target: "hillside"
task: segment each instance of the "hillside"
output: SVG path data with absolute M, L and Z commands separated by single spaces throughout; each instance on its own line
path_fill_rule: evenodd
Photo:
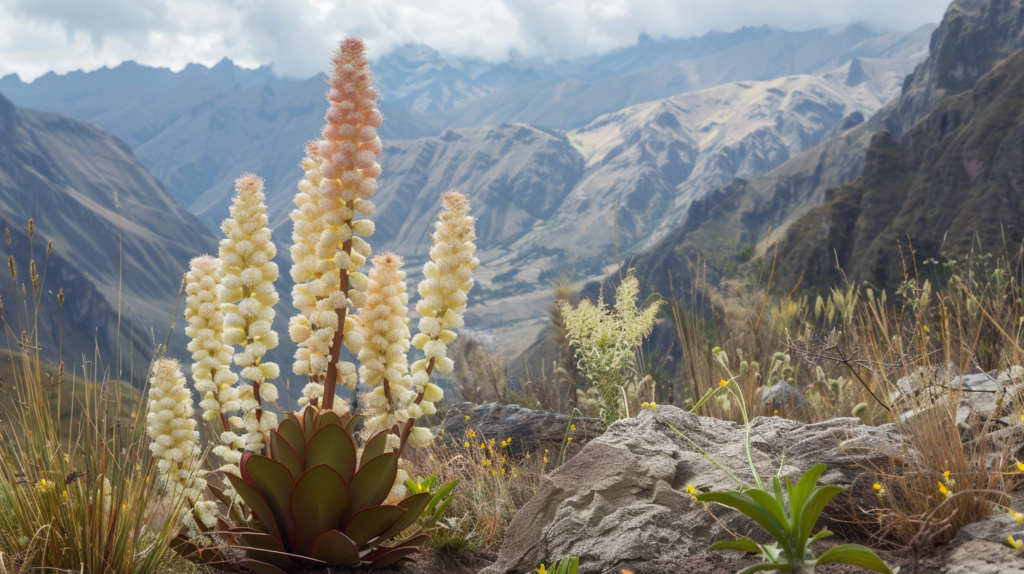
M 635 263 L 655 289 L 668 289 L 667 278 L 669 271 L 678 279 L 687 275 L 685 261 L 692 261 L 699 254 L 719 269 L 741 265 L 746 259 L 738 255 L 748 246 L 755 246 L 754 255 L 763 253 L 766 238 L 782 237 L 795 220 L 825 199 L 826 190 L 853 180 L 863 173 L 866 152 L 875 132 L 887 130 L 899 138 L 905 125 L 913 125 L 928 112 L 940 96 L 951 96 L 971 87 L 951 80 L 965 73 L 978 78 L 999 61 L 990 55 L 1006 55 L 1024 46 L 1020 35 L 1024 22 L 1024 0 L 955 0 L 930 40 L 931 55 L 908 76 L 899 97 L 866 121 L 830 138 L 755 179 L 736 179 L 693 204 L 688 221 L 667 234 L 659 243 L 637 256 Z
M 886 131 L 875 136 L 868 151 L 863 175 L 851 182 L 829 190 L 824 201 L 792 224 L 779 253 L 791 268 L 800 270 L 808 284 L 825 288 L 841 281 L 837 263 L 850 281 L 866 281 L 880 288 L 894 288 L 903 280 L 904 270 L 896 244 L 913 245 L 913 257 L 906 248 L 907 266 L 947 254 L 955 258 L 971 252 L 1002 254 L 1005 245 L 1014 253 L 1024 237 L 1024 176 L 1019 168 L 1024 147 L 1024 51 L 1019 51 L 980 79 L 972 90 L 941 100 L 932 111 L 897 140 Z
M 55 294 L 63 287 L 66 298 L 63 307 L 63 357 L 80 365 L 83 354 L 92 360 L 95 349 L 105 361 L 114 361 L 119 301 L 122 314 L 122 352 L 126 357 L 132 350 L 146 358 L 165 339 L 184 270 L 190 257 L 216 248 L 216 242 L 195 217 L 178 206 L 122 142 L 93 125 L 57 115 L 16 107 L 0 94 L 0 224 L 11 230 L 11 251 L 18 266 L 17 296 L 10 280 L 0 281 L 0 294 L 5 304 L 5 319 L 17 331 L 16 309 L 21 311 L 22 325 L 31 325 L 32 319 L 25 319 L 23 283 L 27 294 L 33 293 L 28 270 L 30 252 L 34 253 L 42 280 L 39 335 L 46 357 L 57 356 L 60 318 Z M 44 267 L 46 245 L 52 239 L 53 253 Z M 34 218 L 34 237 L 28 238 L 28 218 Z M 119 282 L 121 256 L 123 260 L 123 281 Z

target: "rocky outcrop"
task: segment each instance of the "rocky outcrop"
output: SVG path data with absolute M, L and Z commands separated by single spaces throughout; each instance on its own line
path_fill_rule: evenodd
M 746 482 L 752 480 L 744 449 L 744 430 L 739 424 L 695 416 L 674 407 L 658 407 L 656 414 L 646 410 L 640 416 L 615 422 L 604 435 L 590 442 L 576 457 L 544 478 L 535 497 L 515 516 L 495 563 L 481 574 L 518 574 L 532 570 L 537 564 L 570 555 L 580 557 L 581 574 L 618 573 L 621 565 L 658 559 L 670 560 L 696 555 L 714 541 L 729 537 L 722 525 L 745 535 L 762 536 L 744 517 L 720 507 L 712 509 L 717 519 L 693 502 L 685 490 L 690 483 L 699 491 L 731 489 L 738 485 L 667 425 L 675 427 L 709 456 Z M 755 419 L 751 427 L 753 460 L 762 478 L 780 474 L 796 477 L 818 462 L 829 465 L 820 482 L 851 487 L 826 510 L 833 518 L 844 514 L 859 501 L 875 496 L 871 488 L 874 479 L 868 469 L 900 464 L 906 448 L 894 426 L 867 427 L 859 419 L 843 418 L 812 425 L 775 417 Z
M 1018 95 L 1024 91 L 1024 51 L 1019 51 L 979 80 L 971 91 L 947 98 L 898 140 L 883 132 L 872 140 L 862 177 L 829 191 L 825 201 L 794 222 L 780 248 L 781 258 L 792 268 L 804 272 L 804 282 L 823 288 L 847 279 L 854 282 L 867 281 L 881 288 L 893 288 L 903 280 L 905 268 L 933 258 L 974 253 L 1001 253 L 1005 245 L 1018 245 L 1024 238 L 1024 176 L 1019 168 L 1024 149 L 1024 102 Z M 912 243 L 915 261 L 902 261 L 896 243 Z M 837 271 L 837 260 L 845 275 Z
M 573 417 L 562 414 L 536 411 L 514 404 L 491 403 L 480 405 L 462 401 L 449 407 L 442 425 L 443 434 L 440 440 L 445 443 L 457 443 L 463 441 L 468 429 L 472 429 L 476 436 L 475 440 L 485 440 L 493 438 L 499 441 L 512 438 L 509 449 L 515 456 L 523 456 L 529 453 L 542 453 L 545 449 L 552 453 L 561 453 L 564 444 L 566 460 L 575 456 L 588 441 L 599 436 L 604 431 L 600 419 Z M 559 454 L 552 454 L 550 458 L 555 459 Z M 567 441 L 570 436 L 573 440 Z

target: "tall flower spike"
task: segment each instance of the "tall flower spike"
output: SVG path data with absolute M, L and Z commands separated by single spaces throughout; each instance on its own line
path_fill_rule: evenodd
M 301 313 L 290 322 L 290 334 L 300 347 L 296 355 L 295 373 L 309 375 L 311 384 L 304 393 L 306 400 L 322 394 L 324 408 L 333 408 L 335 387 L 338 382 L 354 390 L 357 381 L 355 365 L 339 359 L 342 342 L 351 350 L 359 349 L 358 323 L 348 315 L 348 307 L 359 308 L 364 300 L 365 276 L 357 272 L 370 255 L 370 245 L 359 236 L 371 236 L 375 228 L 370 220 L 354 220 L 355 214 L 372 215 L 376 208 L 367 198 L 376 192 L 380 166 L 375 162 L 383 147 L 376 131 L 383 119 L 375 103 L 378 93 L 372 82 L 363 42 L 357 38 L 344 39 L 334 56 L 327 98 L 330 103 L 321 140 L 307 147 L 307 158 L 302 162 L 307 176 L 300 184 L 292 219 L 295 223 L 296 246 L 292 252 L 293 262 L 292 275 L 297 284 L 292 300 Z
M 401 257 L 393 253 L 387 252 L 374 256 L 366 290 L 366 302 L 358 314 L 362 324 L 363 344 L 357 356 L 361 363 L 360 376 L 363 383 L 372 389 L 364 398 L 365 431 L 369 434 L 390 429 L 395 425 L 417 418 L 422 414 L 415 403 L 416 393 L 412 388 L 408 372 L 407 353 L 410 347 L 408 323 L 408 297 Z
M 416 348 L 424 351 L 426 357 L 412 364 L 412 380 L 421 394 L 421 407 L 427 415 L 435 410 L 433 403 L 443 397 L 441 388 L 429 382 L 433 368 L 445 374 L 452 370 L 453 362 L 447 355 L 447 346 L 457 338 L 454 330 L 462 326 L 469 293 L 474 284 L 472 273 L 480 265 L 475 255 L 475 220 L 469 215 L 470 205 L 467 197 L 454 189 L 441 194 L 443 207 L 431 238 L 430 261 L 423 266 L 424 279 L 418 288 L 421 299 L 417 305 L 420 332 L 411 342 Z M 431 437 L 418 428 L 410 437 L 412 444 L 425 444 Z
M 279 377 L 278 365 L 262 360 L 266 352 L 278 346 L 278 335 L 272 328 L 278 296 L 274 284 L 278 277 L 278 267 L 272 260 L 276 253 L 268 223 L 262 178 L 246 173 L 235 181 L 237 195 L 233 198 L 229 218 L 223 221 L 222 230 L 227 237 L 220 242 L 221 276 L 221 300 L 224 317 L 223 343 L 243 347 L 234 357 L 235 364 L 242 368 L 241 376 L 253 382 L 253 387 L 239 387 L 239 401 L 243 414 L 241 418 L 233 417 L 234 425 L 243 427 L 246 432 L 242 438 L 247 450 L 258 451 L 262 449 L 265 434 L 278 426 L 276 414 L 262 411 L 262 402 L 275 402 L 278 397 L 277 389 L 269 380 Z
M 234 386 L 239 377 L 230 369 L 233 353 L 232 347 L 223 343 L 222 338 L 224 320 L 218 293 L 220 285 L 220 259 L 205 255 L 192 259 L 186 278 L 186 335 L 190 337 L 188 349 L 192 354 L 192 377 L 201 401 L 199 406 L 203 409 L 203 418 L 222 427 L 222 438 L 228 438 L 227 444 L 215 446 L 215 453 L 230 463 L 237 463 L 240 455 L 234 448 L 243 446 L 240 439 L 232 433 L 225 437 L 223 433 L 230 433 L 227 414 L 239 409 L 238 389 Z
M 200 475 L 201 450 L 191 395 L 177 361 L 170 359 L 160 359 L 155 362 L 151 373 L 147 422 L 147 433 L 151 440 L 150 449 L 158 461 L 157 466 L 160 477 L 174 495 L 184 496 L 189 503 L 195 505 L 196 513 L 208 526 L 215 526 L 210 503 L 204 502 L 202 492 L 206 487 L 206 482 Z

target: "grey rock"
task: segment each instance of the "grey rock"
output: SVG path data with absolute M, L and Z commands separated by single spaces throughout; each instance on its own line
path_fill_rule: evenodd
M 712 508 L 717 520 L 691 500 L 685 489 L 690 483 L 699 491 L 733 489 L 737 484 L 668 426 L 672 425 L 742 481 L 753 481 L 745 455 L 744 428 L 734 423 L 692 415 L 674 407 L 659 407 L 656 414 L 646 410 L 637 417 L 616 422 L 605 434 L 589 443 L 576 457 L 544 478 L 535 496 L 512 521 L 496 562 L 481 574 L 521 574 L 541 563 L 569 555 L 580 557 L 581 574 L 612 572 L 625 563 L 692 556 L 706 549 L 712 542 L 730 537 L 721 525 L 745 535 L 764 536 L 740 514 L 721 507 Z M 829 466 L 820 483 L 850 486 L 827 510 L 835 518 L 864 498 L 873 496 L 872 479 L 865 469 L 889 466 L 905 454 L 904 445 L 894 426 L 866 427 L 859 419 L 843 418 L 816 424 L 805 424 L 772 416 L 752 421 L 752 457 L 761 477 L 770 477 L 778 471 L 794 478 L 821 461 Z
M 973 540 L 987 541 L 1002 544 L 1006 543 L 1008 535 L 1013 535 L 1015 539 L 1021 539 L 1024 535 L 1024 526 L 1018 524 L 1008 512 L 997 509 L 981 520 L 965 526 L 959 529 L 953 543 L 958 544 Z M 1021 511 L 1021 505 L 1019 500 L 1016 504 L 1011 505 L 1017 511 Z
M 599 419 L 574 417 L 571 421 L 568 415 L 533 410 L 513 404 L 489 403 L 482 405 L 466 402 L 450 405 L 442 424 L 443 434 L 440 441 L 447 443 L 463 441 L 467 430 L 472 428 L 476 434 L 475 440 L 485 440 L 493 438 L 499 441 L 512 437 L 510 449 L 513 455 L 519 456 L 548 449 L 551 453 L 559 453 L 566 438 L 573 437 L 566 447 L 566 459 L 572 458 L 589 440 L 603 433 L 603 426 Z M 577 426 L 575 432 L 569 429 L 573 423 Z
M 949 555 L 946 564 L 940 571 L 944 574 L 1024 574 L 1024 560 L 1018 552 L 1012 549 L 1004 543 L 998 543 L 985 540 L 971 540 L 954 549 Z
M 801 412 L 809 406 L 809 401 L 798 391 L 783 380 L 770 387 L 762 387 L 758 389 L 761 402 L 770 409 L 789 414 Z

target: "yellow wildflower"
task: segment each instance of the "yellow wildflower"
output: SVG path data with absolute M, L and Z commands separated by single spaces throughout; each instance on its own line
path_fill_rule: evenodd
M 474 438 L 476 437 L 476 433 L 474 429 L 467 429 L 466 434 L 468 438 Z
M 549 574 L 544 564 L 542 564 L 533 571 L 537 574 Z
M 697 494 L 696 489 L 691 485 L 693 484 L 687 484 L 686 488 L 685 489 L 686 491 L 694 502 L 697 502 Z
M 470 449 L 470 443 L 467 441 L 465 441 L 464 444 L 464 448 L 468 449 L 469 447 Z
M 876 492 L 877 495 L 879 499 L 883 498 L 885 492 L 884 488 L 881 484 L 877 483 L 875 483 L 874 485 L 873 483 L 873 488 Z
M 66 499 L 68 498 L 68 494 L 66 489 L 62 491 L 62 498 Z
M 470 420 L 470 416 L 469 415 L 465 415 L 465 421 L 469 421 Z
M 1012 509 L 1008 509 L 1008 512 L 1014 519 L 1018 524 L 1024 524 L 1024 514 L 1017 512 Z
M 575 424 L 572 424 L 570 428 L 571 431 L 576 431 L 576 427 L 577 428 Z
M 37 482 L 35 485 L 36 490 L 42 493 L 46 493 L 53 490 L 55 487 L 55 483 L 44 478 Z
M 1020 462 L 1017 462 L 1017 467 L 1020 472 L 1024 472 L 1024 463 Z
M 1024 540 L 1018 540 L 1014 539 L 1012 535 L 1009 535 L 1007 539 L 1010 546 L 1017 550 L 1019 552 L 1024 552 Z
M 955 484 L 955 480 L 951 479 L 950 476 L 951 471 L 947 470 L 943 474 L 945 482 L 950 486 L 952 486 Z
M 485 449 L 486 447 L 485 443 L 481 442 L 479 445 L 480 450 L 481 449 Z
M 573 440 L 573 436 L 572 438 L 571 436 L 567 438 L 567 442 L 570 442 L 570 444 Z
M 722 379 L 721 379 L 719 383 L 720 387 L 724 387 L 728 385 L 728 383 L 726 380 Z
M 481 463 L 483 467 L 488 467 L 491 465 L 491 461 L 488 459 L 483 459 L 483 460 Z
M 950 493 L 946 486 L 941 482 L 938 482 L 939 490 L 939 492 L 943 495 L 947 497 L 951 494 Z

